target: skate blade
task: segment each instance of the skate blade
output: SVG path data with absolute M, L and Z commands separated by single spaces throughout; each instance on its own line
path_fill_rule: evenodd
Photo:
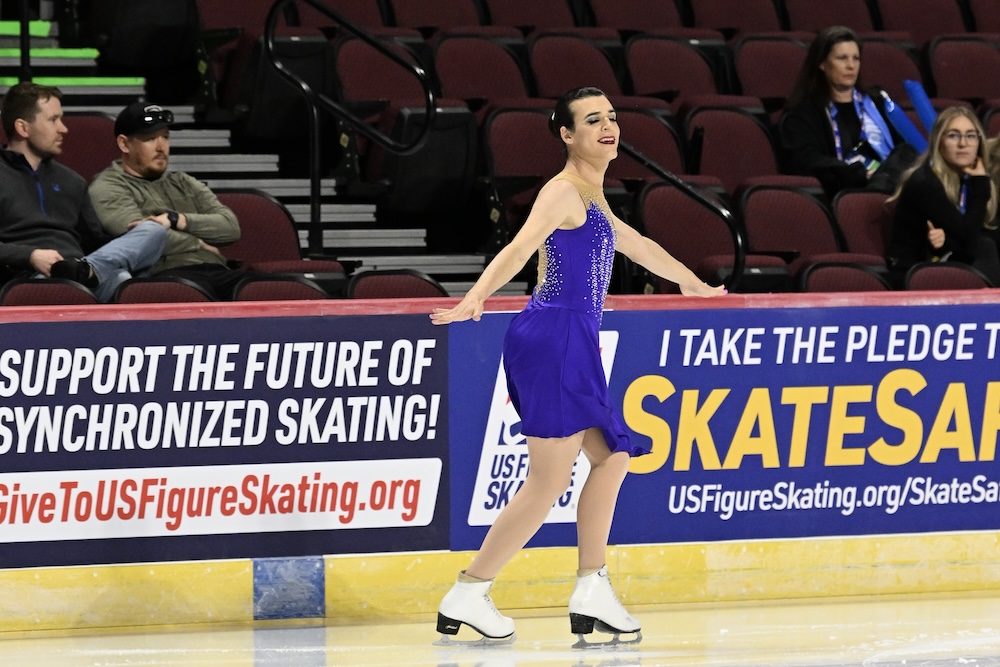
M 633 633 L 624 633 L 610 627 L 597 620 L 595 623 L 595 630 L 605 633 L 613 635 L 611 639 L 600 641 L 587 641 L 585 634 L 577 634 L 578 640 L 572 647 L 574 649 L 602 649 L 633 646 L 639 644 L 643 638 L 640 630 Z M 632 636 L 626 639 L 620 638 L 623 634 Z
M 502 647 L 512 645 L 516 639 L 516 632 L 509 636 L 502 638 L 493 638 L 482 636 L 478 639 L 474 640 L 463 640 L 455 639 L 450 635 L 442 634 L 440 639 L 432 643 L 434 646 L 451 647 L 476 647 L 480 648 L 487 647 L 491 648 L 496 647 Z

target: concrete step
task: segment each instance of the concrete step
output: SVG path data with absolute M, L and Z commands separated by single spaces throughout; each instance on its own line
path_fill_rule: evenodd
M 392 269 L 407 268 L 416 269 L 432 275 L 480 275 L 485 267 L 485 258 L 481 255 L 401 255 L 389 256 L 346 255 L 342 253 L 337 253 L 338 259 L 359 263 L 360 267 L 368 269 Z
M 64 111 L 90 112 L 103 113 L 113 118 L 117 117 L 126 104 L 136 100 L 130 100 L 121 104 L 111 104 L 84 102 L 64 99 Z M 194 106 L 169 106 L 175 117 L 175 124 L 195 123 Z M 175 134 L 183 132 L 202 130 L 185 130 L 173 130 L 171 135 L 172 141 Z M 213 133 L 217 130 L 209 130 Z M 226 133 L 228 137 L 228 129 Z
M 179 129 L 170 131 L 170 139 L 171 155 L 178 153 L 190 153 L 212 151 L 227 153 L 231 150 L 230 130 L 200 129 Z
M 276 178 L 278 174 L 278 156 L 269 154 L 199 154 L 182 153 L 170 155 L 170 170 L 184 171 L 197 176 L 211 174 L 273 174 Z
M 50 76 L 62 74 L 68 76 L 94 74 L 97 68 L 96 61 L 99 54 L 96 49 L 83 48 L 79 49 L 43 48 L 33 45 L 29 51 L 29 62 L 33 76 L 40 74 Z M 0 72 L 4 75 L 13 75 L 21 65 L 21 52 L 19 45 L 14 47 L 8 47 L 0 43 Z
M 78 107 L 94 105 L 111 106 L 115 108 L 114 114 L 118 113 L 125 105 L 145 95 L 144 79 L 136 77 L 67 77 L 33 76 L 33 81 L 39 84 L 59 87 L 63 95 L 63 102 L 66 107 Z M 0 95 L 6 94 L 7 90 L 18 83 L 17 76 L 0 76 Z
M 54 42 L 58 36 L 58 23 L 48 20 L 30 20 L 28 23 L 29 34 L 32 44 L 35 44 L 36 40 L 41 40 L 52 39 Z M 19 40 L 22 26 L 19 18 L 15 20 L 4 20 L 0 21 L 0 38 L 7 39 Z
M 53 37 L 47 37 L 31 36 L 30 43 L 31 48 L 59 48 L 59 41 Z M 16 34 L 14 35 L 0 34 L 0 48 L 7 49 L 20 49 L 20 36 Z
M 521 281 L 513 281 L 503 286 L 494 292 L 494 296 L 525 296 L 528 292 L 528 283 Z M 474 285 L 474 281 L 438 281 L 448 292 L 450 296 L 461 297 L 465 295 Z
M 309 179 L 260 178 L 234 178 L 208 177 L 203 180 L 210 189 L 237 189 L 254 188 L 263 190 L 278 198 L 309 198 L 311 191 L 311 185 Z M 323 197 L 337 197 L 339 183 L 337 179 L 322 179 L 319 193 Z
M 384 250 L 394 248 L 421 249 L 426 248 L 426 229 L 327 229 L 322 232 L 322 242 L 325 252 L 338 256 L 342 256 L 345 249 L 359 249 Z M 300 244 L 303 249 L 308 249 L 308 233 L 303 230 L 299 232 Z
M 347 223 L 355 224 L 366 223 L 374 223 L 376 219 L 376 206 L 372 204 L 344 204 L 323 202 L 321 206 L 320 215 L 320 222 L 324 224 Z M 311 206 L 307 204 L 288 204 L 286 206 L 297 224 L 308 224 L 311 220 Z

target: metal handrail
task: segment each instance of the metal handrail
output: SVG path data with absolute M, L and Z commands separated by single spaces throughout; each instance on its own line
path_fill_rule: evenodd
M 726 283 L 726 287 L 732 291 L 739 283 L 744 273 L 746 254 L 745 242 L 737 221 L 731 211 L 724 206 L 683 181 L 677 176 L 626 142 L 620 142 L 618 148 L 658 176 L 669 182 L 683 193 L 708 209 L 723 219 L 730 231 L 734 246 L 734 262 L 733 271 Z
M 20 53 L 19 82 L 23 82 L 30 81 L 32 77 L 31 71 L 30 48 L 31 39 L 30 34 L 29 4 L 28 0 L 21 0 L 19 7 L 20 33 L 19 37 Z
M 297 87 L 305 97 L 309 112 L 309 131 L 310 215 L 309 246 L 312 251 L 322 250 L 321 207 L 320 107 L 352 126 L 357 131 L 391 152 L 403 155 L 409 155 L 419 150 L 427 140 L 434 121 L 437 105 L 427 72 L 422 68 L 407 61 L 361 28 L 347 20 L 339 13 L 329 8 L 320 0 L 277 0 L 268 12 L 263 37 L 265 57 L 282 77 Z M 280 62 L 275 52 L 275 31 L 279 16 L 286 6 L 297 2 L 308 5 L 324 15 L 336 24 L 397 64 L 417 79 L 423 89 L 425 106 L 425 122 L 416 137 L 407 143 L 397 142 L 391 137 L 367 124 L 364 119 L 351 112 L 348 108 L 320 91 L 315 91 L 304 79 L 293 72 Z

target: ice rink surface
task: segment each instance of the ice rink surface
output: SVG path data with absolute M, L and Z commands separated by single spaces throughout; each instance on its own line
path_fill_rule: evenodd
M 643 640 L 636 646 L 573 648 L 578 638 L 569 633 L 569 620 L 559 609 L 545 615 L 512 613 L 517 621 L 516 641 L 505 645 L 460 644 L 441 646 L 431 617 L 390 624 L 299 626 L 257 624 L 251 627 L 144 630 L 108 629 L 100 632 L 7 634 L 0 637 L 0 664 L 4 667 L 109 667 L 156 666 L 213 667 L 317 667 L 329 665 L 479 667 L 773 666 L 946 666 L 983 667 L 1000 665 L 1000 596 L 983 594 L 851 598 L 789 602 L 760 602 L 640 607 L 630 609 L 643 622 Z M 458 642 L 474 639 L 463 627 Z M 594 634 L 592 642 L 609 636 Z

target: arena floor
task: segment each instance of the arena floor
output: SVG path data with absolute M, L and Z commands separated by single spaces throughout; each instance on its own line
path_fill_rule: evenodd
M 384 625 L 209 628 L 132 632 L 111 629 L 83 634 L 24 633 L 0 638 L 0 665 L 14 667 L 105 667 L 180 665 L 187 667 L 314 667 L 330 665 L 434 665 L 440 667 L 518 667 L 795 666 L 983 666 L 1000 665 L 1000 597 L 983 595 L 937 596 L 839 599 L 791 603 L 757 602 L 743 604 L 642 607 L 632 609 L 643 623 L 643 640 L 636 646 L 573 648 L 576 637 L 568 633 L 568 620 L 561 614 L 517 616 L 517 638 L 512 644 L 484 646 L 477 643 L 441 646 L 431 618 Z M 459 642 L 472 638 L 460 633 Z

